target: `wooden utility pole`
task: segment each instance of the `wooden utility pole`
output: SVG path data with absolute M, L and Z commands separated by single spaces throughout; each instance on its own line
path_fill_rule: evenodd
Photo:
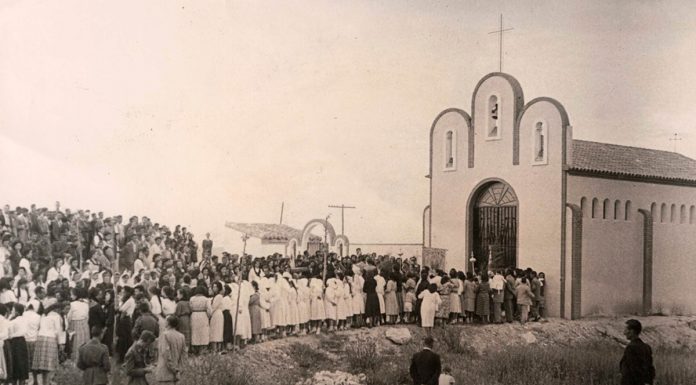
M 352 206 L 347 206 L 343 204 L 339 205 L 330 205 L 327 207 L 332 208 L 340 208 L 341 210 L 341 235 L 344 235 L 344 210 L 347 209 L 356 209 L 356 207 Z
M 285 202 L 282 202 L 281 207 L 280 219 L 279 224 L 281 224 L 282 226 L 283 220 L 284 203 Z

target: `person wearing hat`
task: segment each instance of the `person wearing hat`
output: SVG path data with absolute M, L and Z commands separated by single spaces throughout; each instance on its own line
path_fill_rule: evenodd
M 653 365 L 652 352 L 651 347 L 640 339 L 640 335 L 642 328 L 641 322 L 635 319 L 630 319 L 625 322 L 624 336 L 630 341 L 626 347 L 620 363 L 621 381 L 621 385 L 640 385 L 653 384 L 655 376 L 655 369 Z

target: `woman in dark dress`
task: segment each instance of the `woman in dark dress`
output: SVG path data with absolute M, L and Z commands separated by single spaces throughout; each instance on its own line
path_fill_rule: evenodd
M 479 316 L 482 323 L 489 323 L 490 305 L 490 298 L 491 290 L 488 275 L 484 273 L 481 276 L 481 282 L 476 290 L 476 315 Z
M 374 279 L 375 271 L 367 271 L 364 285 L 363 286 L 363 290 L 366 294 L 365 313 L 366 320 L 369 321 L 369 328 L 378 325 L 381 317 L 379 301 L 376 291 L 377 281 Z
M 234 343 L 234 339 L 233 320 L 230 312 L 236 310 L 231 308 L 233 303 L 230 297 L 231 289 L 229 285 L 224 285 L 223 310 L 222 312 L 223 316 L 223 347 L 227 346 L 228 347 Z
M 114 323 L 115 319 L 115 313 L 114 294 L 113 290 L 104 290 L 104 298 L 102 306 L 106 318 L 104 335 L 102 339 L 102 343 L 107 346 L 110 355 L 113 354 Z
M 116 325 L 116 330 L 117 340 L 116 349 L 117 357 L 119 362 L 123 361 L 126 354 L 133 342 L 132 334 L 134 309 L 135 310 L 134 289 L 126 285 L 123 289 L 123 293 L 121 309 L 124 309 L 119 312 Z M 126 305 L 128 309 L 126 310 Z
M 192 311 L 189 303 L 190 295 L 190 291 L 188 287 L 181 287 L 177 292 L 178 301 L 176 305 L 175 315 L 176 315 L 180 321 L 176 329 L 184 335 L 187 347 L 191 347 L 191 324 L 190 320 Z

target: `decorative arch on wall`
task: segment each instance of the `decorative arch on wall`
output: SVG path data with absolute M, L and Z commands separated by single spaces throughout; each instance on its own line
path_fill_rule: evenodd
M 687 216 L 686 205 L 682 204 L 680 208 L 680 219 L 679 223 L 682 224 L 688 223 L 687 222 Z
M 650 212 L 650 216 L 652 221 L 654 222 L 657 220 L 658 214 L 657 210 L 657 206 L 656 202 L 653 202 L 651 205 Z
M 481 253 L 486 254 L 482 250 L 487 245 L 492 245 L 498 249 L 495 250 L 501 252 L 501 260 L 512 264 L 516 267 L 518 263 L 519 238 L 517 228 L 519 221 L 518 199 L 513 187 L 503 179 L 497 178 L 487 178 L 478 183 L 472 190 L 467 200 L 467 256 L 470 256 L 473 251 L 476 255 L 478 268 L 484 267 Z M 498 226 L 483 227 L 479 225 L 481 221 L 486 221 L 486 216 L 491 210 L 495 212 L 493 216 L 499 219 Z M 472 267 L 468 263 L 467 270 Z
M 690 208 L 690 211 L 689 224 L 696 224 L 696 206 L 692 205 Z
M 614 205 L 614 212 L 613 219 L 615 220 L 619 220 L 623 219 L 621 209 L 622 211 L 622 206 L 620 200 L 615 200 Z
M 662 203 L 661 207 L 660 218 L 660 222 L 662 223 L 666 223 L 668 220 L 667 204 L 666 203 Z
M 336 238 L 334 245 L 335 251 L 340 257 L 345 257 L 343 256 L 349 255 L 349 239 L 344 235 L 338 235 Z
M 588 216 L 587 198 L 583 196 L 580 201 L 580 209 L 583 216 L 586 217 Z
M 449 113 L 455 113 L 460 115 L 464 120 L 468 129 L 468 150 L 467 148 L 468 168 L 474 168 L 474 133 L 472 125 L 472 118 L 463 110 L 455 108 L 450 108 L 440 112 L 433 122 L 430 129 L 430 164 L 429 169 L 431 181 L 432 181 L 433 171 L 433 156 L 434 132 L 440 119 L 445 115 Z M 454 142 L 454 146 L 457 152 L 461 151 Z M 453 135 L 456 141 L 457 135 L 458 134 Z
M 511 88 L 515 100 L 507 105 L 504 101 L 500 105 L 502 110 L 506 111 L 511 111 L 513 116 L 513 164 L 517 165 L 519 162 L 519 128 L 518 123 L 519 117 L 524 106 L 524 96 L 522 88 L 519 82 L 512 76 L 506 73 L 500 72 L 494 72 L 486 75 L 478 82 L 473 92 L 471 105 L 472 117 L 472 123 L 475 116 L 475 105 L 478 92 L 481 86 L 489 79 L 493 77 L 500 77 L 507 81 Z M 473 159 L 471 158 L 474 152 L 471 152 L 470 159 L 470 168 L 473 167 Z M 470 150 L 473 145 L 473 137 L 471 137 L 470 144 Z M 487 119 L 483 120 L 487 130 Z M 484 103 L 488 104 L 487 97 Z
M 600 206 L 598 198 L 593 198 L 592 203 L 592 208 L 591 206 L 592 212 L 591 218 L 595 219 L 600 217 L 601 215 Z
M 301 245 L 302 249 L 306 249 L 309 238 L 313 229 L 318 226 L 322 226 L 326 229 L 327 235 L 327 242 L 329 246 L 334 246 L 336 238 L 336 234 L 334 229 L 332 225 L 327 221 L 323 219 L 313 219 L 308 222 L 303 229 L 302 234 Z
M 513 130 L 513 165 L 519 165 L 519 148 L 520 124 L 525 112 L 535 104 L 545 102 L 552 104 L 558 111 L 561 119 L 561 131 L 562 145 L 565 146 L 567 135 L 567 130 L 570 125 L 569 118 L 566 110 L 560 102 L 550 97 L 538 97 L 525 104 L 517 118 Z M 563 157 L 562 164 L 566 166 L 567 160 L 566 151 L 562 151 Z M 546 154 L 550 153 L 547 143 Z M 547 128 L 546 133 L 547 138 L 550 133 Z
M 286 253 L 293 258 L 297 257 L 299 246 L 300 248 L 300 241 L 296 238 L 292 238 L 288 241 L 287 246 L 287 251 Z
M 670 208 L 670 223 L 675 223 L 677 220 L 677 209 L 676 204 L 672 204 Z
M 611 214 L 611 204 L 609 199 L 605 199 L 603 202 L 602 211 L 603 209 L 602 215 L 602 219 L 609 219 L 612 217 Z
M 625 204 L 624 218 L 627 222 L 628 221 L 632 220 L 633 216 L 632 209 L 632 202 L 629 200 L 627 200 Z

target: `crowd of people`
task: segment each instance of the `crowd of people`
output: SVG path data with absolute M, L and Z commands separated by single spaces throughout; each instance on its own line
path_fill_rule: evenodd
M 512 322 L 516 319 L 523 323 L 529 319 L 540 320 L 544 313 L 545 275 L 531 270 L 512 269 L 491 271 L 478 275 L 453 269 L 448 272 L 419 266 L 415 258 L 403 259 L 396 257 L 358 254 L 342 258 L 330 253 L 325 262 L 321 252 L 311 255 L 306 253 L 293 259 L 277 254 L 258 258 L 223 253 L 221 258 L 204 251 L 201 261 L 166 258 L 156 254 L 151 261 L 136 261 L 136 265 L 144 267 L 132 276 L 128 271 L 114 277 L 119 299 L 117 330 L 117 355 L 122 358 L 142 331 L 148 330 L 156 336 L 165 327 L 167 316 L 175 316 L 190 352 L 197 355 L 204 351 L 221 353 L 241 348 L 248 344 L 289 336 L 401 323 L 418 323 L 430 333 L 433 327 L 457 324 Z
M 0 212 L 0 381 L 20 385 L 31 379 L 33 384 L 50 384 L 58 366 L 70 361 L 97 382 L 108 377 L 96 375 L 100 371 L 108 370 L 109 356 L 112 352 L 117 300 L 115 286 L 119 261 L 127 268 L 136 260 L 156 253 L 183 260 L 194 259 L 197 251 L 193 236 L 178 225 L 172 231 L 146 217 L 133 217 L 124 225 L 121 216 L 105 217 L 102 212 L 63 209 L 57 201 L 54 209 L 16 207 L 13 211 L 7 204 Z M 105 350 L 107 359 L 97 354 L 102 346 Z
M 363 253 L 359 249 L 349 257 L 307 253 L 291 258 L 276 254 L 257 258 L 230 254 L 212 255 L 212 241 L 208 234 L 199 247 L 188 230 L 177 225 L 173 231 L 145 217 L 133 217 L 124 225 L 121 216 L 106 217 L 100 212 L 62 210 L 57 203 L 54 211 L 37 207 L 9 209 L 6 205 L 0 216 L 0 379 L 21 385 L 31 376 L 34 384 L 50 384 L 53 373 L 62 362 L 70 360 L 86 372 L 93 373 L 103 360 L 81 358 L 80 348 L 98 352 L 102 343 L 131 376 L 143 376 L 146 366 L 156 361 L 158 354 L 156 340 L 165 330 L 176 330 L 182 335 L 186 350 L 194 354 L 205 352 L 225 352 L 242 348 L 247 344 L 288 336 L 403 323 L 418 323 L 430 334 L 432 328 L 455 324 L 521 322 L 543 318 L 545 281 L 543 273 L 518 269 L 494 270 L 476 274 L 452 269 L 448 272 L 419 265 L 416 259 Z

